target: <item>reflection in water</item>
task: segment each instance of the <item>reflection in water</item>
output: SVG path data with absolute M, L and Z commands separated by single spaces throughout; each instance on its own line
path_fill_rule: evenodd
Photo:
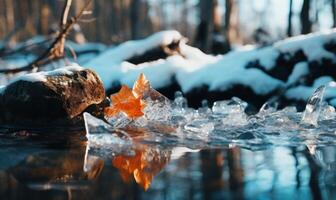
M 155 175 L 160 172 L 169 161 L 170 155 L 170 151 L 162 150 L 145 145 L 142 145 L 135 150 L 135 155 L 118 155 L 112 159 L 112 165 L 118 169 L 123 180 L 129 182 L 133 176 L 136 182 L 146 190 L 148 189 Z
M 6 140 L 0 137 L 0 199 L 224 199 L 289 199 L 336 199 L 336 146 L 316 147 L 301 147 L 293 148 L 275 147 L 257 151 L 253 151 L 236 147 L 231 148 L 225 147 L 218 149 L 208 149 L 197 151 L 179 147 L 162 148 L 162 146 L 150 144 L 142 144 L 134 145 L 131 150 L 124 154 L 116 154 L 100 155 L 90 151 L 80 139 L 70 144 L 58 148 L 56 144 L 46 145 L 52 141 L 46 140 L 40 143 L 32 143 L 30 139 Z
M 60 189 L 64 188 L 75 187 L 79 187 L 79 185 L 77 186 L 76 182 L 95 179 L 100 173 L 104 165 L 104 161 L 100 159 L 96 159 L 93 157 L 88 158 L 90 161 L 91 159 L 95 160 L 94 166 L 88 171 L 83 171 L 83 163 L 84 153 L 76 150 L 77 151 L 62 152 L 64 153 L 56 152 L 51 152 L 32 155 L 28 156 L 24 161 L 20 162 L 15 166 L 8 169 L 8 173 L 12 175 L 17 180 L 22 183 L 27 183 L 28 187 L 44 190 L 42 189 L 56 188 Z M 74 182 L 76 186 L 71 186 Z

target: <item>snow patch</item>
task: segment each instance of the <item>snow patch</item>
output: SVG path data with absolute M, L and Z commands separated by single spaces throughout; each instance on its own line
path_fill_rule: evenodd
M 309 72 L 308 63 L 306 62 L 298 62 L 294 67 L 292 72 L 288 78 L 286 85 L 290 85 L 298 82 L 300 78 L 308 74 Z
M 147 38 L 141 40 L 131 41 L 125 42 L 114 48 L 108 50 L 98 56 L 85 64 L 89 68 L 93 70 L 98 73 L 102 80 L 105 88 L 111 87 L 112 83 L 116 81 L 120 81 L 121 78 L 125 76 L 125 71 L 129 72 L 128 68 L 135 68 L 136 65 L 129 63 L 124 61 L 134 56 L 142 54 L 149 50 L 162 45 L 167 45 L 182 38 L 181 34 L 176 31 L 172 30 L 170 31 L 162 31 L 154 34 Z M 127 81 L 130 78 L 126 78 Z
M 73 73 L 74 72 L 83 70 L 84 68 L 75 63 L 71 64 L 73 65 L 66 66 L 52 71 L 42 72 L 31 73 L 27 74 L 17 77 L 12 80 L 11 80 L 9 84 L 19 81 L 36 82 L 46 82 L 47 80 L 47 76 L 53 76 L 68 75 L 72 75 Z
M 288 52 L 293 53 L 301 49 L 305 54 L 307 57 L 308 61 L 312 61 L 319 60 L 322 58 L 327 58 L 333 60 L 331 61 L 336 61 L 334 54 L 333 54 L 325 49 L 324 46 L 327 43 L 331 41 L 336 41 L 336 29 L 332 29 L 326 31 L 308 34 L 306 35 L 302 35 L 286 39 L 278 42 L 273 45 L 274 47 L 275 48 L 282 52 Z
M 289 99 L 297 100 L 301 100 L 306 101 L 310 96 L 319 86 L 324 85 L 329 85 L 327 84 L 334 80 L 332 79 L 334 78 L 327 76 L 322 76 L 315 80 L 313 86 L 298 86 L 287 90 L 285 96 Z M 329 99 L 336 98 L 336 88 L 331 87 L 327 87 L 325 93 L 324 97 L 327 99 Z

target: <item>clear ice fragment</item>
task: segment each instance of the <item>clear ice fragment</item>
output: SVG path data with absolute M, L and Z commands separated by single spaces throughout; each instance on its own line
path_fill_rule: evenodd
M 267 103 L 264 103 L 262 107 L 260 109 L 258 115 L 264 115 L 269 114 L 276 111 L 277 107 L 277 104 L 275 103 L 269 102 L 265 102 Z
M 166 97 L 155 90 L 151 88 L 150 88 L 149 92 L 149 96 L 145 99 L 146 106 L 144 110 L 144 112 L 146 120 L 151 121 L 168 121 L 171 119 L 172 113 L 172 102 L 167 98 Z
M 325 85 L 321 85 L 323 86 L 318 87 L 315 91 L 310 97 L 307 102 L 306 107 L 301 120 L 301 123 L 306 124 L 312 125 L 316 127 L 318 124 L 318 119 L 320 115 L 322 105 L 322 101 L 326 86 Z
M 329 105 L 327 102 L 323 102 L 321 108 L 322 106 L 321 111 L 321 113 L 319 119 L 319 121 L 328 120 L 334 119 L 336 116 L 335 108 L 334 107 Z
M 228 115 L 224 118 L 222 120 L 222 124 L 225 126 L 243 126 L 248 124 L 247 114 L 246 116 L 245 112 L 239 112 L 237 113 L 232 113 Z
M 213 113 L 219 115 L 227 115 L 231 113 L 237 113 L 244 112 L 245 108 L 247 107 L 247 103 L 236 97 L 231 98 L 233 99 L 228 100 L 218 101 L 214 102 L 214 104 L 212 108 Z
M 86 136 L 88 140 L 88 144 L 89 148 L 101 148 L 119 151 L 120 150 L 131 145 L 132 145 L 132 140 L 128 135 L 126 132 L 119 130 L 116 129 L 110 125 L 100 119 L 97 118 L 88 113 L 83 113 L 84 117 L 86 132 Z
M 211 114 L 211 110 L 208 105 L 208 101 L 206 100 L 202 100 L 202 106 L 200 108 L 199 107 L 197 111 L 199 115 L 204 116 L 209 116 Z
M 175 94 L 175 98 L 173 104 L 173 110 L 175 115 L 183 115 L 185 110 L 189 107 L 188 106 L 187 101 L 185 97 L 183 97 L 182 92 L 178 91 Z
M 121 112 L 119 113 L 115 116 L 110 117 L 106 117 L 106 120 L 109 124 L 110 125 L 114 127 L 115 128 L 122 128 L 130 124 L 131 122 L 131 120 L 123 113 Z

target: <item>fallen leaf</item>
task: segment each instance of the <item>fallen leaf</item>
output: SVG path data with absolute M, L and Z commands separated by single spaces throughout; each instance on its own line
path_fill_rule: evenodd
M 128 86 L 124 85 L 123 85 L 118 93 L 111 95 L 110 97 L 112 101 L 112 105 L 109 107 L 105 108 L 104 113 L 109 117 L 115 116 L 120 112 L 122 112 L 126 114 L 128 118 L 134 119 L 140 117 L 144 115 L 143 110 L 144 109 L 146 105 L 144 101 L 142 99 L 147 92 L 149 91 L 150 87 L 149 81 L 145 78 L 144 74 L 141 74 L 135 83 L 132 91 Z
M 105 108 L 105 114 L 110 117 L 114 116 L 121 112 L 125 113 L 129 118 L 135 118 L 143 116 L 144 114 L 142 111 L 143 107 L 144 109 L 144 104 L 142 103 L 140 97 L 136 98 L 131 90 L 127 86 L 123 85 L 121 89 L 118 93 L 111 95 L 112 105 L 109 107 Z

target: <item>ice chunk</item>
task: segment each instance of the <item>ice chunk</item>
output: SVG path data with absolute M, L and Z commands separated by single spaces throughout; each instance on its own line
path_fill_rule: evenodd
M 318 87 L 308 100 L 306 107 L 301 120 L 301 123 L 308 124 L 315 126 L 319 125 L 317 124 L 318 120 L 322 106 L 321 105 L 322 101 L 326 86 L 325 85 L 321 85 L 323 86 Z
M 203 133 L 208 134 L 214 130 L 214 123 L 210 121 L 206 120 L 193 120 L 195 121 L 191 121 L 183 127 L 185 128 L 183 129 L 197 133 Z
M 214 104 L 212 108 L 213 113 L 219 115 L 226 115 L 232 113 L 237 113 L 244 112 L 245 108 L 247 107 L 247 103 L 236 97 L 231 98 L 233 99 L 228 100 L 218 101 L 214 102 Z
M 167 98 L 154 89 L 150 88 L 146 97 L 144 100 L 146 106 L 143 111 L 145 115 L 132 121 L 133 122 L 128 125 L 134 125 L 138 127 L 143 127 L 147 128 L 151 127 L 155 127 L 159 125 L 170 123 L 172 120 L 172 102 Z
M 262 107 L 260 109 L 258 113 L 259 116 L 264 116 L 264 115 L 272 113 L 276 111 L 278 105 L 276 104 L 278 103 L 272 102 L 268 102 L 264 103 Z
M 172 104 L 172 120 L 174 124 L 182 125 L 183 126 L 193 120 L 199 117 L 199 113 L 195 109 L 191 108 L 188 107 L 187 99 L 184 97 L 183 97 L 182 93 L 178 91 L 178 92 L 175 93 L 175 98 L 173 103 Z
M 218 118 L 218 117 L 222 118 L 221 122 L 223 126 L 237 126 L 246 125 L 247 123 L 247 116 L 245 112 L 246 106 L 247 108 L 247 103 L 236 97 L 233 97 L 233 98 L 229 100 L 219 101 L 215 102 L 212 108 L 212 111 L 214 115 Z
M 238 112 L 236 113 L 232 113 L 228 115 L 224 118 L 222 120 L 223 125 L 226 126 L 243 126 L 248 124 L 247 115 L 243 112 Z
M 109 124 L 110 125 L 114 127 L 115 128 L 121 128 L 125 127 L 131 123 L 132 121 L 123 113 L 121 112 L 119 113 L 115 116 L 110 117 L 106 117 L 106 120 Z
M 173 104 L 174 114 L 177 115 L 183 115 L 185 111 L 188 107 L 187 101 L 185 97 L 183 97 L 182 92 L 178 91 L 175 94 L 175 98 Z
M 86 132 L 86 136 L 88 140 L 89 149 L 90 148 L 100 148 L 119 151 L 132 145 L 132 140 L 128 135 L 127 133 L 121 130 L 118 130 L 113 127 L 100 119 L 97 118 L 88 113 L 83 113 L 84 117 Z
M 148 97 L 145 100 L 146 106 L 144 110 L 145 118 L 149 121 L 168 121 L 171 119 L 172 113 L 172 102 L 167 98 L 166 97 L 155 90 L 151 88 L 150 88 Z
M 212 112 L 208 105 L 208 101 L 206 100 L 202 100 L 202 106 L 200 108 L 199 107 L 197 111 L 200 116 L 209 116 L 213 113 Z
M 323 121 L 321 120 L 330 120 L 335 118 L 336 116 L 335 108 L 334 107 L 329 105 L 327 102 L 323 102 L 321 108 L 322 106 L 321 111 L 321 113 L 319 119 L 319 120 Z

